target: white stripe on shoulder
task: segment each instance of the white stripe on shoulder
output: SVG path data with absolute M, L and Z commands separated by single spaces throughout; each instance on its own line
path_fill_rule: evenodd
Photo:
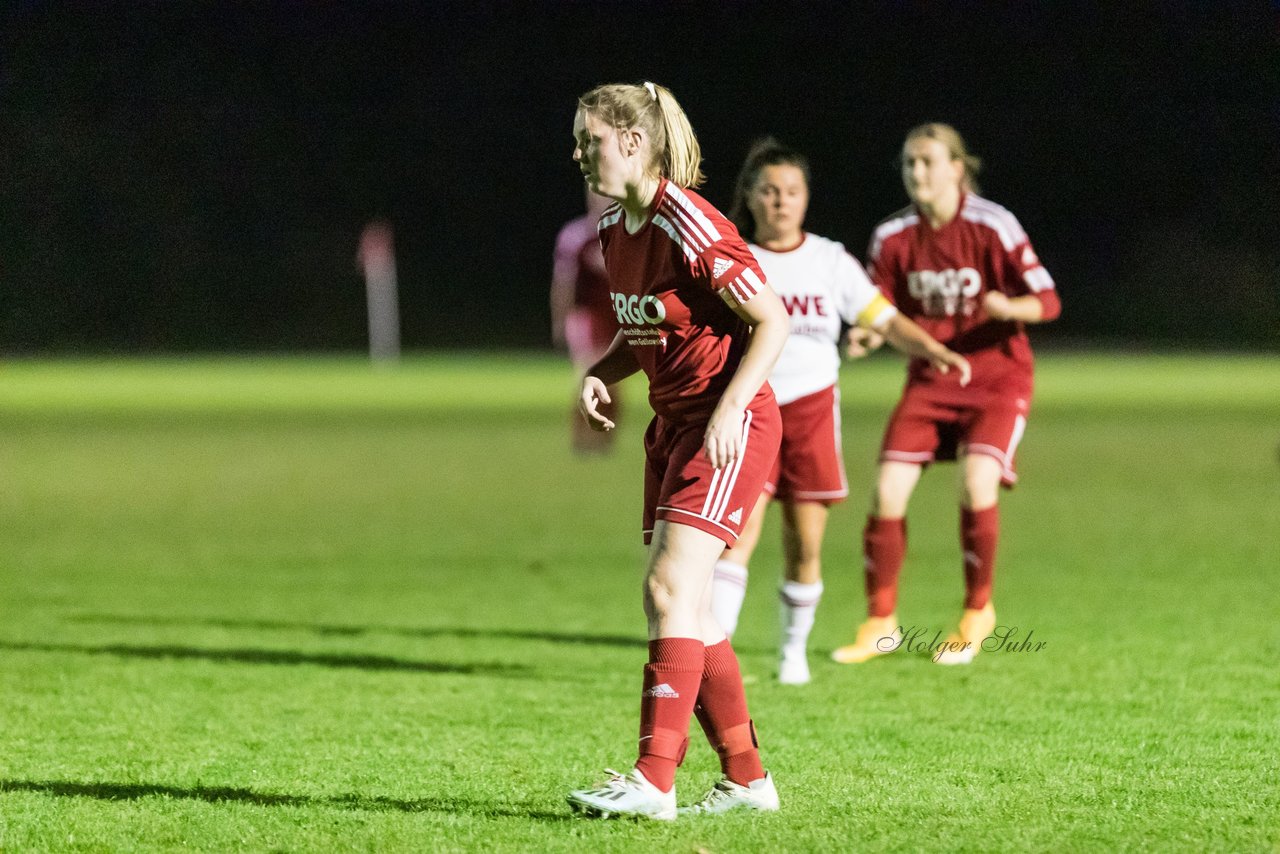
M 602 231 L 620 221 L 623 215 L 620 205 L 615 204 L 606 209 L 597 224 L 597 231 Z
M 1015 216 L 1005 208 L 984 198 L 970 194 L 966 196 L 961 215 L 966 220 L 987 226 L 997 233 L 1006 251 L 1010 251 L 1027 241 L 1027 236 Z
M 711 245 L 705 235 L 684 217 L 678 207 L 672 204 L 665 198 L 659 207 L 659 212 L 664 215 L 680 232 L 687 242 L 691 242 L 700 252 Z
M 721 240 L 722 236 L 711 220 L 679 187 L 668 181 L 666 188 L 667 197 L 674 201 L 690 219 L 702 229 L 711 243 Z
M 875 238 L 879 241 L 891 236 L 919 223 L 919 215 L 911 208 L 905 208 L 881 222 L 875 229 Z
M 688 259 L 692 262 L 697 262 L 698 256 L 694 249 L 688 245 L 668 219 L 660 214 L 654 214 L 652 223 L 662 229 L 680 248 Z
M 1043 266 L 1038 266 L 1025 272 L 1023 276 L 1024 280 L 1033 292 L 1040 292 L 1054 289 L 1055 284 L 1051 276 Z
M 919 215 L 911 208 L 905 208 L 881 222 L 874 231 L 872 243 L 869 253 L 872 259 L 878 257 L 883 241 L 919 223 Z

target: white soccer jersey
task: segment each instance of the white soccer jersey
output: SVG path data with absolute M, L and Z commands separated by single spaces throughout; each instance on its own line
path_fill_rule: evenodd
M 783 301 L 792 321 L 791 334 L 770 377 L 779 404 L 785 404 L 833 385 L 837 382 L 840 361 L 839 340 L 842 323 L 878 328 L 898 312 L 870 281 L 862 267 L 838 242 L 806 232 L 799 246 L 789 251 L 773 252 L 751 243 L 750 248 L 764 272 L 767 280 Z

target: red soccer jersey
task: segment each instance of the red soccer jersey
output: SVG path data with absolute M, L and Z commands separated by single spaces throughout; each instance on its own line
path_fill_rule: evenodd
M 616 319 L 627 342 L 650 381 L 649 399 L 655 412 L 661 416 L 683 420 L 709 417 L 737 368 L 750 336 L 750 327 L 729 306 L 744 303 L 764 287 L 764 276 L 735 226 L 699 195 L 662 179 L 644 225 L 634 234 L 628 233 L 622 208 L 615 204 L 606 209 L 598 224 Z M 751 404 L 773 396 L 766 382 Z
M 907 315 L 942 343 L 971 360 L 974 385 L 984 385 L 1018 374 L 1030 380 L 1033 362 L 1029 341 L 1022 322 L 991 320 L 982 306 L 987 291 L 998 290 L 1011 297 L 1034 294 L 1042 301 L 1046 321 L 1058 316 L 1059 303 L 1051 276 L 1041 263 L 1015 216 L 1001 206 L 973 194 L 963 194 L 957 216 L 936 232 L 914 207 L 905 208 L 883 221 L 876 229 L 868 252 L 868 273 L 874 283 Z M 938 376 L 923 359 L 913 359 L 910 369 L 911 381 L 925 381 Z

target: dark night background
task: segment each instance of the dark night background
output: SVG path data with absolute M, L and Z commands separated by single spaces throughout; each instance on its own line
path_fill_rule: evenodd
M 1280 15 L 1269 3 L 880 3 L 876 4 L 641 2 L 64 3 L 11 0 L 0 13 L 0 353 L 350 349 L 365 347 L 364 294 L 354 260 L 359 229 L 377 215 L 396 226 L 404 342 L 412 348 L 549 346 L 547 297 L 552 243 L 559 225 L 582 209 L 581 181 L 569 158 L 575 97 L 597 83 L 654 79 L 672 88 L 691 118 L 706 155 L 707 197 L 725 208 L 740 159 L 754 136 L 770 132 L 810 154 L 815 175 L 809 229 L 842 240 L 861 257 L 874 223 L 906 202 L 893 162 L 905 130 L 926 119 L 954 123 L 986 163 L 982 189 L 1018 215 L 1064 294 L 1064 317 L 1036 333 L 1037 341 L 1224 348 L 1280 346 Z

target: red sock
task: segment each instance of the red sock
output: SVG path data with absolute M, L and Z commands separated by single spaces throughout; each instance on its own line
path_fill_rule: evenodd
M 907 538 L 905 518 L 892 519 L 869 516 L 864 531 L 864 549 L 865 583 L 869 617 L 887 617 L 895 612 L 899 573 L 905 556 Z
M 979 609 L 984 607 L 990 599 L 995 565 L 995 557 L 999 531 L 999 519 L 998 504 L 989 508 L 977 511 L 961 508 L 961 540 L 964 553 L 964 573 L 966 589 L 965 609 Z
M 641 703 L 639 754 L 636 766 L 650 782 L 663 791 L 670 791 L 674 783 L 676 768 L 683 760 L 688 741 L 689 722 L 698 696 L 704 665 L 704 646 L 700 640 L 688 638 L 663 638 L 649 642 L 649 662 L 644 669 L 644 686 Z
M 740 785 L 746 785 L 765 776 L 759 755 L 754 726 L 749 714 L 738 661 L 729 640 L 705 647 L 705 660 L 695 713 L 711 745 L 719 755 L 723 772 L 728 779 Z

